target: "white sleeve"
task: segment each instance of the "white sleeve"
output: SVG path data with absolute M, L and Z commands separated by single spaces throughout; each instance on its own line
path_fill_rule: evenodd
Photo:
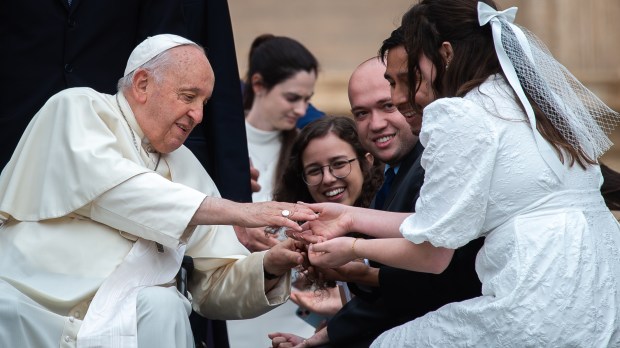
M 275 287 L 266 293 L 263 269 L 263 259 L 266 252 L 255 252 L 236 260 L 230 259 L 218 259 L 194 257 L 195 270 L 188 286 L 193 297 L 193 308 L 204 316 L 214 319 L 220 319 L 225 320 L 254 318 L 267 312 L 287 301 L 290 295 L 291 283 L 290 273 L 282 276 Z M 220 235 L 227 232 L 219 231 Z
M 457 248 L 480 236 L 485 219 L 490 187 L 494 165 L 498 148 L 498 136 L 488 113 L 476 104 L 462 98 L 445 98 L 430 104 L 424 111 L 423 125 L 419 140 L 426 146 L 420 162 L 425 169 L 425 177 L 416 206 L 416 213 L 409 217 L 402 223 L 400 230 L 404 237 L 415 243 L 429 242 L 436 246 L 451 248 Z
M 150 172 L 135 176 L 110 189 L 94 200 L 90 206 L 90 219 L 147 240 L 152 240 L 169 247 L 175 247 L 180 243 L 185 243 L 194 228 L 188 229 L 188 224 L 198 208 L 205 198 L 205 194 L 184 185 L 172 182 L 155 173 Z

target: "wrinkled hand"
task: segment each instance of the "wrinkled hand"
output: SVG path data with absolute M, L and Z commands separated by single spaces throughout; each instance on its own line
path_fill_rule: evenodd
M 253 165 L 253 164 L 250 158 L 250 168 L 251 188 L 251 192 L 259 192 L 261 188 L 262 187 L 258 184 L 258 180 L 260 173 Z
M 330 239 L 342 236 L 348 233 L 352 224 L 352 219 L 347 210 L 350 206 L 334 203 L 325 203 L 307 204 L 303 203 L 299 205 L 305 206 L 318 213 L 318 218 L 308 222 L 303 225 L 303 239 L 312 243 L 316 243 L 325 239 Z
M 343 306 L 338 287 L 328 288 L 318 292 L 313 290 L 297 291 L 292 291 L 290 298 L 296 304 L 312 312 L 325 316 L 334 316 Z
M 312 209 L 302 204 L 270 201 L 269 202 L 249 203 L 245 203 L 241 204 L 241 210 L 238 215 L 240 220 L 236 225 L 247 227 L 284 226 L 296 231 L 301 231 L 302 229 L 296 221 L 310 221 L 315 220 L 317 216 Z M 288 211 L 288 216 L 283 216 L 283 211 Z
M 359 258 L 353 253 L 352 246 L 356 238 L 346 237 L 340 237 L 319 243 L 310 245 L 308 252 L 308 257 L 311 264 L 321 268 L 332 268 L 342 266 L 349 262 Z
M 263 268 L 269 273 L 276 275 L 282 275 L 286 273 L 291 269 L 300 265 L 304 262 L 304 255 L 302 254 L 303 246 L 301 243 L 291 239 L 288 239 L 278 243 L 266 252 L 263 261 Z
M 275 245 L 279 243 L 278 239 L 276 239 L 276 235 L 266 234 L 263 228 L 248 228 L 237 226 L 233 226 L 237 236 L 239 240 L 246 248 L 252 252 L 261 251 L 269 249 Z
M 302 348 L 313 347 L 328 343 L 329 339 L 327 331 L 327 328 L 323 328 L 315 333 L 313 336 L 305 340 L 298 336 L 292 334 L 284 333 L 277 332 L 268 334 L 268 336 L 272 341 L 272 348 Z

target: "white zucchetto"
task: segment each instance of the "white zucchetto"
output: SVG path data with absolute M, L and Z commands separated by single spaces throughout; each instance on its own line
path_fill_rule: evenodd
M 126 76 L 159 54 L 171 48 L 182 45 L 191 44 L 195 44 L 194 42 L 180 36 L 172 34 L 162 34 L 149 37 L 139 44 L 132 52 L 128 59 L 124 74 Z

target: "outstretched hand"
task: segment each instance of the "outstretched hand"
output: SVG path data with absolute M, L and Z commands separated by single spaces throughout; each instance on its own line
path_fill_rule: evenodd
M 334 203 L 320 203 L 312 204 L 300 203 L 305 207 L 309 208 L 317 213 L 318 217 L 309 221 L 302 225 L 303 231 L 303 239 L 308 242 L 313 243 L 317 243 L 326 239 L 330 239 L 342 236 L 346 234 L 351 230 L 352 222 L 352 218 L 349 212 L 350 206 Z
M 311 221 L 317 218 L 316 213 L 310 208 L 302 204 L 270 201 L 269 202 L 247 203 L 242 204 L 242 210 L 238 215 L 240 220 L 236 225 L 248 227 L 260 227 L 269 226 L 286 227 L 295 231 L 301 231 L 302 229 L 296 221 Z
M 240 203 L 217 197 L 208 196 L 204 200 L 189 222 L 188 226 L 201 225 L 231 225 L 245 227 L 263 227 L 268 226 L 283 227 L 291 229 L 295 231 L 303 231 L 298 222 L 311 221 L 317 219 L 317 214 L 310 208 L 303 204 L 271 201 L 267 202 L 251 203 Z

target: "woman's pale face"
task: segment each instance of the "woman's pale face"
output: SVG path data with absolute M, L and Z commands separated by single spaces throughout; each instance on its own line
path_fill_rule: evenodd
M 315 72 L 308 72 L 303 70 L 298 72 L 289 78 L 275 85 L 268 91 L 262 87 L 258 87 L 255 91 L 255 100 L 253 108 L 258 108 L 256 114 L 261 116 L 253 121 L 259 129 L 270 131 L 279 130 L 290 130 L 296 127 L 297 120 L 305 115 L 310 100 L 313 94 L 317 76 Z
M 351 162 L 351 171 L 349 175 L 344 178 L 337 178 L 333 176 L 328 167 L 322 168 L 323 172 L 323 179 L 320 184 L 313 186 L 308 186 L 308 190 L 314 201 L 319 203 L 326 202 L 334 202 L 349 205 L 353 205 L 361 195 L 364 178 L 360 165 L 360 160 L 367 160 L 363 158 Z M 304 172 L 307 168 L 319 166 L 319 167 L 326 166 L 338 160 L 348 160 L 356 158 L 355 151 L 351 145 L 331 132 L 323 137 L 314 139 L 310 141 L 302 154 L 302 163 Z

